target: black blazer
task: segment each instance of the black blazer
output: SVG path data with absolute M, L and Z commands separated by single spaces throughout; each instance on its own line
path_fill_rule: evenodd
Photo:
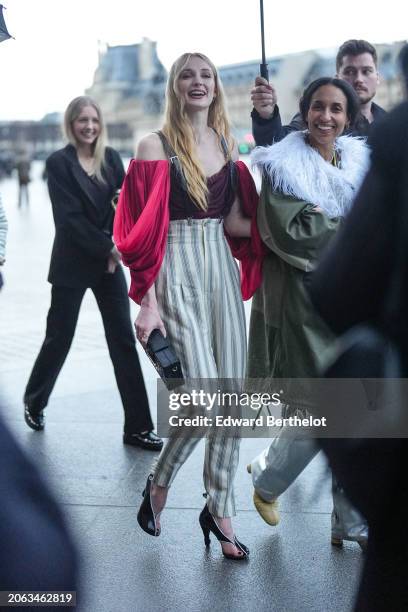
M 75 147 L 69 144 L 64 148 L 55 152 L 47 159 L 46 166 L 49 192 L 51 201 L 55 226 L 55 235 L 48 278 L 49 282 L 55 285 L 80 288 L 93 286 L 97 284 L 106 270 L 108 256 L 113 246 L 112 238 L 113 212 L 102 222 L 101 203 L 94 200 L 89 189 L 89 180 L 79 163 Z M 121 187 L 125 174 L 123 164 L 119 155 L 114 149 L 107 147 L 105 156 L 106 166 L 103 175 L 109 186 L 109 201 L 113 196 L 115 191 Z

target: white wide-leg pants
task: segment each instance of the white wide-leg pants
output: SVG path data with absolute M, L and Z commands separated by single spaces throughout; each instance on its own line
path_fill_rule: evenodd
M 240 287 L 239 271 L 224 235 L 223 223 L 217 219 L 170 221 L 166 254 L 155 285 L 160 314 L 163 320 L 169 339 L 180 359 L 185 379 L 243 379 L 245 375 L 246 359 L 246 332 L 245 317 Z M 239 457 L 240 438 L 220 428 L 210 430 L 206 438 L 204 470 L 204 483 L 209 511 L 216 517 L 229 517 L 235 514 L 233 483 Z M 200 438 L 171 434 L 154 468 L 154 482 L 161 486 L 170 486 L 179 469 L 193 450 Z

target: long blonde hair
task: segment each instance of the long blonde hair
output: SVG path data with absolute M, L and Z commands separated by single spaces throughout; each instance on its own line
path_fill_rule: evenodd
M 225 94 L 216 67 L 203 53 L 184 53 L 172 65 L 167 82 L 166 95 L 165 121 L 162 130 L 179 159 L 186 179 L 188 194 L 200 209 L 207 210 L 208 206 L 207 198 L 208 192 L 205 173 L 195 152 L 195 139 L 192 125 L 181 101 L 177 86 L 178 79 L 185 66 L 192 57 L 198 57 L 208 64 L 213 73 L 215 84 L 215 96 L 209 108 L 208 119 L 208 126 L 213 128 L 217 134 L 221 145 L 221 135 L 227 142 L 230 160 L 234 144 L 231 134 L 230 125 L 226 109 Z
M 100 107 L 93 99 L 87 96 L 80 96 L 73 99 L 69 104 L 65 112 L 64 119 L 64 132 L 69 142 L 75 147 L 77 147 L 77 143 L 72 128 L 73 122 L 78 118 L 84 107 L 88 106 L 92 106 L 97 113 L 99 121 L 100 133 L 93 146 L 93 155 L 95 167 L 95 174 L 98 180 L 102 182 L 106 182 L 102 175 L 102 171 L 105 161 L 106 135 L 106 130 Z

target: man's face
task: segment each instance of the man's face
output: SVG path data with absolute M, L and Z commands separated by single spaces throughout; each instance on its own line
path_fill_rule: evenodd
M 374 98 L 379 82 L 379 77 L 377 69 L 371 54 L 367 52 L 356 56 L 350 55 L 346 55 L 342 58 L 342 62 L 337 75 L 340 78 L 348 82 L 356 92 L 359 98 L 361 104 L 366 104 Z

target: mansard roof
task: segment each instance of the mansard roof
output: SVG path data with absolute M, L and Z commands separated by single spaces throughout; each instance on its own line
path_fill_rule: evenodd
M 124 45 L 108 47 L 105 53 L 100 56 L 99 64 L 94 76 L 94 83 L 109 82 L 133 82 L 139 79 L 138 45 Z
M 134 84 L 144 80 L 141 71 L 142 62 L 141 55 L 141 44 L 108 46 L 106 52 L 101 54 L 94 78 L 94 84 L 115 85 L 126 83 L 127 84 Z M 156 43 L 153 43 L 152 58 L 154 69 L 153 80 L 166 79 L 166 72 L 157 55 L 156 48 Z

